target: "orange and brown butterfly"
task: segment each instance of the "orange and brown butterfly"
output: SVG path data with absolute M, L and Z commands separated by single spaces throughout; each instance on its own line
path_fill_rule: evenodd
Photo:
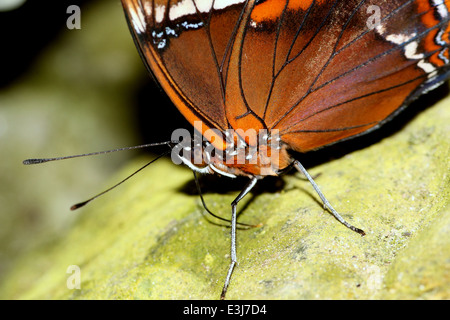
M 369 132 L 379 127 L 397 114 L 419 95 L 435 88 L 449 77 L 449 18 L 450 1 L 438 0 L 182 0 L 122 0 L 128 23 L 143 61 L 179 110 L 204 138 L 201 161 L 195 162 L 192 155 L 183 157 L 183 161 L 194 170 L 203 173 L 216 173 L 231 177 L 240 175 L 249 177 L 250 181 L 232 204 L 232 229 L 231 262 L 222 293 L 224 298 L 237 259 L 235 242 L 236 222 L 236 205 L 253 187 L 258 180 L 268 175 L 279 175 L 283 170 L 293 167 L 306 175 L 328 209 L 343 224 L 361 234 L 365 232 L 350 225 L 334 210 L 301 164 L 290 155 L 289 151 L 306 152 Z

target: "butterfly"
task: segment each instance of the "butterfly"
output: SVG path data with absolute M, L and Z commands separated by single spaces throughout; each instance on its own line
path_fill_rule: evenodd
M 178 109 L 193 126 L 201 138 L 184 141 L 173 147 L 179 159 L 196 172 L 230 177 L 245 176 L 250 181 L 231 204 L 231 259 L 221 295 L 224 299 L 237 261 L 236 244 L 236 205 L 249 193 L 259 180 L 267 176 L 277 176 L 293 167 L 306 176 L 320 197 L 325 207 L 345 226 L 363 235 L 364 231 L 349 224 L 331 205 L 301 163 L 292 156 L 291 151 L 304 153 L 371 132 L 390 120 L 420 95 L 437 87 L 449 77 L 450 1 L 437 0 L 150 0 L 122 0 L 126 18 L 142 60 Z

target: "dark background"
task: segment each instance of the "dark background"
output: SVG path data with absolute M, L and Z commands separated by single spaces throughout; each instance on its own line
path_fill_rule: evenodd
M 85 0 L 71 1 L 65 0 L 55 1 L 43 0 L 41 1 L 27 1 L 21 6 L 15 10 L 0 13 L 0 30 L 3 50 L 0 50 L 0 59 L 2 66 L 0 76 L 0 89 L 19 81 L 29 70 L 36 58 L 64 32 L 68 31 L 66 24 L 69 14 L 64 14 L 69 5 L 78 5 L 81 9 L 82 14 L 90 9 L 98 1 L 92 0 Z M 177 128 L 190 126 L 181 115 L 177 112 L 166 95 L 150 76 L 142 77 L 141 86 L 136 88 L 135 100 L 131 110 L 138 125 L 136 129 L 139 135 L 140 143 L 158 142 L 170 139 L 170 133 Z M 154 104 L 155 99 L 159 102 L 157 110 L 148 108 L 151 100 Z M 120 5 L 120 0 L 110 1 L 112 6 Z M 125 20 L 115 22 L 123 24 L 125 29 L 126 25 Z M 82 27 L 81 32 L 90 32 Z M 145 72 L 145 68 L 142 64 L 143 72 Z

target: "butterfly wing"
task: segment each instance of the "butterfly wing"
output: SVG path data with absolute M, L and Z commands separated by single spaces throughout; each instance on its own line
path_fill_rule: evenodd
M 449 76 L 449 1 L 439 0 L 394 0 L 388 1 L 374 0 L 284 1 L 268 0 L 255 6 L 248 20 L 245 34 L 241 43 L 239 73 L 241 96 L 245 98 L 247 107 L 263 121 L 270 130 L 279 129 L 282 140 L 295 150 L 305 152 L 372 130 L 388 120 L 418 95 L 435 87 Z M 245 110 L 241 111 L 240 121 L 245 122 Z
M 305 152 L 375 129 L 398 112 L 418 95 L 435 87 L 449 76 L 449 0 L 261 0 L 122 0 L 129 23 L 144 60 L 182 114 L 193 124 L 198 120 L 205 124 L 204 128 L 256 130 L 260 129 L 279 130 L 282 140 L 294 150 Z M 221 143 L 214 143 L 216 148 L 225 149 L 220 137 L 215 137 Z
M 241 16 L 242 4 L 237 6 L 229 5 L 228 1 L 203 1 L 181 0 L 164 1 L 160 0 L 122 0 L 123 5 L 130 28 L 142 57 L 149 69 L 157 79 L 176 106 L 192 125 L 196 121 L 201 121 L 204 125 L 200 131 L 205 134 L 206 129 L 213 128 L 223 132 L 230 127 L 226 116 L 224 95 L 225 75 L 228 70 L 228 60 L 236 31 L 235 27 Z M 223 145 L 222 136 L 218 135 L 211 139 L 216 141 L 215 146 L 222 149 Z

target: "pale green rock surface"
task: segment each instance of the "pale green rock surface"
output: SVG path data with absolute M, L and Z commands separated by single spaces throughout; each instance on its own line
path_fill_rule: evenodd
M 400 131 L 371 146 L 310 169 L 311 174 L 322 173 L 316 180 L 335 207 L 353 224 L 364 229 L 368 235 L 363 237 L 345 228 L 323 209 L 308 182 L 300 179 L 298 174 L 283 177 L 285 184 L 281 191 L 261 193 L 246 205 L 246 198 L 240 206 L 245 208 L 238 221 L 250 223 L 262 223 L 261 227 L 238 231 L 238 266 L 234 273 L 227 298 L 232 299 L 450 299 L 449 186 L 449 98 L 421 113 Z M 76 213 L 79 218 L 66 235 L 20 258 L 0 288 L 0 297 L 20 299 L 218 299 L 229 262 L 229 229 L 209 223 L 202 215 L 202 208 L 198 197 L 184 191 L 193 180 L 189 169 L 172 164 L 169 160 L 161 160 L 145 170 L 131 181 Z M 224 216 L 229 216 L 229 204 L 238 193 L 226 194 L 208 193 L 204 196 L 211 210 Z M 67 289 L 67 267 L 78 265 L 81 271 L 81 289 Z M 150 159 L 135 160 L 124 168 L 110 183 L 117 181 Z
M 120 1 L 92 1 L 82 9 L 82 30 L 63 29 L 35 59 L 27 72 L 16 79 L 8 86 L 0 88 L 0 184 L 0 285 L 5 274 L 13 265 L 15 258 L 22 252 L 38 246 L 65 232 L 76 217 L 66 210 L 74 200 L 85 196 L 87 189 L 92 193 L 98 191 L 97 186 L 117 172 L 117 167 L 136 154 L 132 152 L 117 153 L 107 158 L 87 158 L 74 161 L 63 161 L 37 167 L 26 167 L 21 163 L 26 158 L 58 156 L 104 150 L 138 143 L 131 104 L 137 88 L 148 76 L 135 48 L 127 27 Z M 19 50 L 8 46 L 8 50 Z M 51 19 L 56 17 L 40 17 Z M 23 56 L 18 52 L 18 58 Z

